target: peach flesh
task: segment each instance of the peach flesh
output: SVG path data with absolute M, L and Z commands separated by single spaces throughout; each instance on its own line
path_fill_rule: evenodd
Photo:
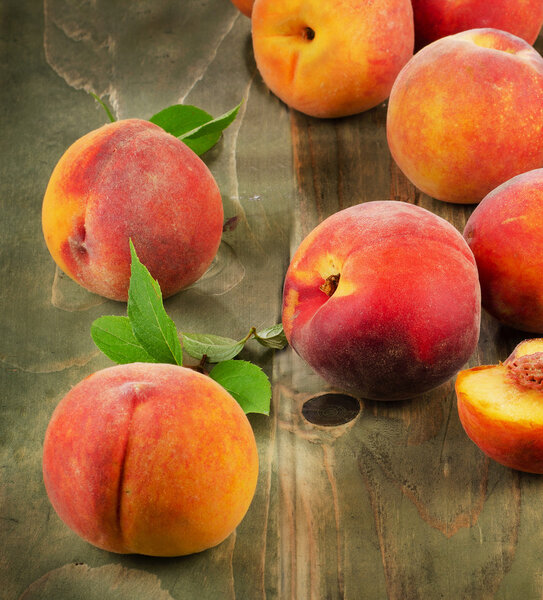
M 460 420 L 469 438 L 487 455 L 501 464 L 510 468 L 533 473 L 543 473 L 543 338 L 521 342 L 510 356 L 503 364 L 477 367 L 460 372 L 455 383 Z
M 255 490 L 258 472 L 258 456 L 253 430 L 240 406 L 221 386 L 208 377 L 186 368 L 170 365 L 133 363 L 104 369 L 84 379 L 67 394 L 54 411 L 45 436 L 43 459 L 44 482 L 50 501 L 61 519 L 81 537 L 100 548 L 119 553 L 136 553 L 159 556 L 177 556 L 201 551 L 220 543 L 235 529 L 247 511 Z
M 131 237 L 140 259 L 159 282 L 164 297 L 170 296 L 199 279 L 210 265 L 217 251 L 222 234 L 223 214 L 222 200 L 216 182 L 206 166 L 185 144 L 156 125 L 139 119 L 128 119 L 106 125 L 80 138 L 63 155 L 54 169 L 45 194 L 42 211 L 43 232 L 47 246 L 55 262 L 67 275 L 92 292 L 116 300 L 126 301 L 130 274 L 129 238 Z
M 399 202 L 370 202 L 343 210 L 325 220 L 306 237 L 294 255 L 286 275 L 283 299 L 283 323 L 286 336 L 294 350 L 320 375 L 333 386 L 363 398 L 389 400 L 409 398 L 434 388 L 450 378 L 472 354 L 478 340 L 480 313 L 479 285 L 473 256 L 458 231 L 446 221 L 419 207 Z

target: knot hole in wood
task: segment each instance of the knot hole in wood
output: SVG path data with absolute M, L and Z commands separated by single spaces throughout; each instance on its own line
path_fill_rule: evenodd
M 359 400 L 351 396 L 339 393 L 325 393 L 311 398 L 304 403 L 302 407 L 302 416 L 309 422 L 316 425 L 325 426 L 337 426 L 345 424 L 356 418 L 359 413 L 361 408 Z

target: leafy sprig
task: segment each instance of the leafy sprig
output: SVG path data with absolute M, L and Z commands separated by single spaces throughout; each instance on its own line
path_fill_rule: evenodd
M 131 263 L 131 273 L 126 316 L 103 316 L 95 320 L 91 327 L 91 335 L 97 347 L 113 361 L 122 364 L 135 362 L 172 363 L 183 367 L 183 353 L 199 360 L 202 367 L 207 363 L 218 363 L 209 371 L 209 376 L 225 387 L 238 402 L 246 413 L 252 412 L 269 414 L 271 395 L 271 386 L 267 377 L 258 366 L 250 362 L 232 359 L 239 354 L 251 337 L 266 348 L 281 349 L 287 344 L 281 324 L 258 331 L 252 326 L 247 335 L 240 340 L 209 334 L 183 333 L 181 342 L 175 325 L 164 309 L 160 287 L 139 259 L 133 244 L 130 239 Z
M 235 119 L 241 106 L 241 102 L 237 106 L 216 118 L 200 108 L 190 105 L 176 104 L 162 110 L 150 117 L 149 121 L 161 127 L 167 132 L 179 138 L 199 156 L 205 153 L 219 141 L 223 130 L 227 128 Z M 102 106 L 111 122 L 116 120 L 106 103 L 94 93 L 91 93 L 95 100 Z

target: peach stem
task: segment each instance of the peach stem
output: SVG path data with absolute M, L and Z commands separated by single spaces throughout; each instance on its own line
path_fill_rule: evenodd
M 340 278 L 340 274 L 334 274 L 336 275 L 331 275 L 325 279 L 325 282 L 318 288 L 330 297 L 334 294 L 338 286 Z
M 308 41 L 312 41 L 315 37 L 315 32 L 311 27 L 307 26 L 303 29 L 302 33 L 302 37 Z

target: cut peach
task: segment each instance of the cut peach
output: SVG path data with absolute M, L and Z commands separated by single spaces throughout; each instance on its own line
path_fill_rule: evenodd
M 485 454 L 505 466 L 519 470 L 534 473 L 543 473 L 543 338 L 522 341 L 505 362 L 497 365 L 481 366 L 459 372 L 456 382 L 456 389 L 459 417 L 468 436 Z

